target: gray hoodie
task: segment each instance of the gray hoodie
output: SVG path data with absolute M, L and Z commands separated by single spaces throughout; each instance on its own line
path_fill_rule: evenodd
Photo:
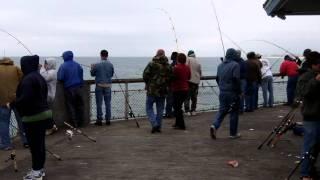
M 230 93 L 239 94 L 241 93 L 240 84 L 240 67 L 238 63 L 236 61 L 238 56 L 236 50 L 231 48 L 227 50 L 226 55 L 225 61 L 224 61 L 218 66 L 217 77 L 217 81 L 221 93 Z
M 57 78 L 56 63 L 56 59 L 52 58 L 48 58 L 45 60 L 47 64 L 47 68 L 45 69 L 43 68 L 40 73 L 46 81 L 48 88 L 48 99 L 47 99 L 49 104 L 52 104 L 54 100 L 56 91 Z

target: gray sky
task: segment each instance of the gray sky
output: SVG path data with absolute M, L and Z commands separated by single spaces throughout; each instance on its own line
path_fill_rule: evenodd
M 84 0 L 48 0 L 8 1 L 2 0 L 0 8 L 0 28 L 4 29 L 13 34 L 26 44 L 32 52 L 44 56 L 50 55 L 58 56 L 65 50 L 73 50 L 77 56 L 96 56 L 102 48 L 108 49 L 111 56 L 153 56 L 157 48 L 164 48 L 169 55 L 176 47 L 170 22 L 167 16 L 156 8 L 165 8 L 170 14 L 173 19 L 179 42 L 180 49 L 184 52 L 190 49 L 195 50 L 198 56 L 222 56 L 222 49 L 216 22 L 210 0 L 94 0 L 90 1 Z M 317 50 L 320 39 L 320 16 L 289 16 L 285 21 L 267 16 L 262 6 L 265 0 L 214 0 L 221 25 L 222 31 L 229 36 L 247 51 L 254 50 L 264 54 L 284 54 L 281 50 L 270 45 L 260 42 L 246 41 L 256 39 L 263 39 L 277 43 L 295 53 L 299 53 L 307 47 Z M 9 55 L 25 55 L 26 51 L 11 38 L 4 33 L 0 33 L 0 57 L 5 53 Z M 229 40 L 224 37 L 225 47 L 235 47 Z

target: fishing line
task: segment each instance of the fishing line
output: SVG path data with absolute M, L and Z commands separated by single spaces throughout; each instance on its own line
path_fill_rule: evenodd
M 6 34 L 16 40 L 18 43 L 19 44 L 31 55 L 33 55 L 33 54 L 29 48 L 19 39 L 15 36 L 7 31 L 3 29 L 0 29 L 0 31 Z
M 219 33 L 222 46 L 224 55 L 225 57 L 226 53 L 224 43 L 222 35 L 222 33 L 219 20 L 216 10 L 213 0 L 211 0 L 211 4 L 213 12 L 215 16 L 218 26 Z
M 176 49 L 178 53 L 179 51 L 179 46 L 176 30 L 173 20 L 171 16 L 168 11 L 163 8 L 158 8 L 156 9 L 164 13 L 168 18 L 170 22 L 172 27 L 172 31 L 174 35 L 176 45 Z

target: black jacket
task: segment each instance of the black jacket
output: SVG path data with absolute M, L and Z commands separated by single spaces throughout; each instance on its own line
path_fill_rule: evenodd
M 16 93 L 16 100 L 13 104 L 17 109 L 21 117 L 22 116 L 31 116 L 49 110 L 47 100 L 47 96 L 48 90 L 46 82 L 39 72 L 39 56 L 35 55 L 36 56 L 25 56 L 21 58 L 21 68 L 24 75 L 22 80 L 18 86 Z

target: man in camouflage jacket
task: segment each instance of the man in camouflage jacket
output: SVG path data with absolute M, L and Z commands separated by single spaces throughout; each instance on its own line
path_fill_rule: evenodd
M 143 74 L 143 78 L 146 85 L 147 95 L 146 106 L 146 110 L 147 114 L 152 126 L 152 131 L 150 133 L 161 132 L 162 117 L 163 115 L 165 98 L 168 92 L 168 88 L 172 75 L 172 70 L 168 62 L 168 58 L 167 58 L 163 49 L 158 50 L 156 55 L 149 64 L 145 67 Z M 154 113 L 153 106 L 155 102 L 156 106 L 157 114 Z

